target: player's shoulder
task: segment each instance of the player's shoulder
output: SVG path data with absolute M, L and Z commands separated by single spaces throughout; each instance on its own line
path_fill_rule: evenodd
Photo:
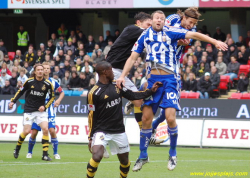
M 181 19 L 180 15 L 176 14 L 172 14 L 168 16 L 167 17 L 166 19 L 170 21 L 175 20 L 173 19 L 180 20 Z
M 101 87 L 97 84 L 95 85 L 90 89 L 88 93 L 88 97 L 93 97 L 93 95 L 98 95 L 98 94 L 101 89 Z
M 163 29 L 164 31 L 169 32 L 185 33 L 189 30 L 186 29 L 181 27 L 170 27 L 164 26 Z
M 52 82 L 48 79 L 45 79 L 44 82 L 47 86 L 53 86 Z
M 29 83 L 34 81 L 34 77 L 30 77 L 32 78 L 29 78 L 25 81 Z

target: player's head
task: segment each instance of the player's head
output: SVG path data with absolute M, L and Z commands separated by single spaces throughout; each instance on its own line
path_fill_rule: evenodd
M 155 31 L 160 31 L 162 30 L 164 25 L 165 25 L 165 21 L 166 17 L 163 11 L 158 10 L 154 12 L 153 12 L 151 16 L 152 16 L 152 26 Z
M 185 28 L 185 29 L 189 29 L 189 30 L 193 28 L 197 23 L 199 20 L 199 18 L 201 15 L 198 10 L 198 7 L 190 7 L 183 12 L 180 10 L 177 11 L 177 15 L 178 13 L 181 17 L 181 26 Z
M 111 83 L 114 79 L 114 75 L 113 73 L 111 64 L 105 61 L 103 61 L 98 63 L 97 62 L 96 68 L 96 72 L 98 73 L 100 80 L 101 78 L 105 78 L 108 79 Z
M 135 23 L 142 28 L 146 29 L 151 26 L 151 18 L 150 14 L 148 14 L 144 12 L 139 12 L 139 13 L 135 15 L 134 20 L 135 18 Z
M 32 77 L 34 77 L 38 79 L 42 79 L 44 74 L 44 68 L 42 64 L 37 64 L 35 65 L 34 66 L 34 70 L 31 76 Z
M 47 77 L 48 77 L 51 71 L 50 69 L 50 65 L 49 62 L 43 62 L 42 64 L 44 68 L 44 76 Z

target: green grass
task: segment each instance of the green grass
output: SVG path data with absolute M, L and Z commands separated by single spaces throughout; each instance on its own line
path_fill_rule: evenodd
M 144 165 L 141 171 L 137 172 L 132 172 L 132 168 L 139 153 L 139 149 L 138 146 L 131 146 L 130 158 L 131 162 L 131 169 L 128 177 L 135 178 L 163 178 L 167 177 L 172 178 L 201 177 L 206 177 L 204 176 L 190 176 L 190 172 L 224 172 L 224 171 L 236 173 L 237 172 L 248 172 L 248 176 L 237 176 L 240 177 L 250 177 L 250 150 L 232 149 L 210 149 L 188 148 L 177 148 L 178 156 L 178 165 L 174 171 L 168 171 L 167 168 L 168 147 L 150 147 L 149 150 L 150 163 Z M 59 144 L 59 152 L 61 156 L 61 160 L 54 160 L 51 162 L 45 162 L 41 160 L 41 143 L 36 143 L 32 159 L 26 159 L 27 147 L 27 143 L 23 144 L 18 160 L 13 158 L 13 150 L 15 146 L 15 143 L 0 143 L 0 178 L 18 178 L 22 177 L 29 178 L 34 177 L 49 178 L 53 177 L 58 178 L 76 178 L 85 177 L 86 167 L 91 155 L 88 151 L 87 145 L 75 144 Z M 108 159 L 104 159 L 99 166 L 95 178 L 119 178 L 119 164 L 116 156 L 112 156 Z M 52 148 L 50 145 L 50 153 L 52 153 Z

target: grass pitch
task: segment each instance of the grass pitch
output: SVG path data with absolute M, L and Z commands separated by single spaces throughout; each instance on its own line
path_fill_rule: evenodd
M 139 146 L 131 146 L 130 158 L 131 162 L 131 169 L 128 177 L 135 178 L 163 178 L 167 177 L 172 178 L 202 177 L 245 177 L 250 178 L 250 150 L 232 149 L 217 149 L 181 148 L 177 148 L 178 158 L 178 163 L 176 169 L 173 171 L 168 171 L 167 169 L 168 147 L 150 147 L 148 153 L 149 153 L 150 163 L 144 165 L 141 171 L 137 172 L 132 172 L 132 168 L 139 154 Z M 61 156 L 61 160 L 54 160 L 51 162 L 45 162 L 41 160 L 42 149 L 41 142 L 35 145 L 32 159 L 26 159 L 28 143 L 24 143 L 20 152 L 18 160 L 13 157 L 13 150 L 15 147 L 15 143 L 0 143 L 0 178 L 19 178 L 23 177 L 28 178 L 34 177 L 45 178 L 49 178 L 53 177 L 58 178 L 79 178 L 85 177 L 86 171 L 86 166 L 91 156 L 86 145 L 78 144 L 59 144 L 59 153 Z M 104 158 L 99 166 L 95 178 L 119 178 L 119 163 L 116 156 L 110 156 L 109 160 Z M 232 176 L 219 176 L 214 174 L 219 172 L 226 172 L 231 173 Z M 204 175 L 189 175 L 194 172 L 199 174 L 204 173 Z M 50 146 L 50 152 L 52 157 L 52 146 Z M 237 173 L 242 175 L 240 176 L 236 176 Z M 209 175 L 205 173 L 210 173 L 210 176 Z

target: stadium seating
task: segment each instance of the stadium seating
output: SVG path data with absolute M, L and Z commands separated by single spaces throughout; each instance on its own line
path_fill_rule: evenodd
M 250 93 L 243 93 L 240 99 L 249 99 L 250 101 Z
M 238 78 L 240 74 L 243 73 L 247 76 L 250 71 L 250 65 L 240 65 L 240 66 L 238 74 Z
M 231 97 L 227 98 L 230 99 L 241 99 L 242 95 L 242 93 L 232 93 Z
M 9 59 L 12 61 L 15 57 L 15 52 L 8 52 Z
M 248 64 L 246 65 L 250 65 L 250 60 L 248 60 Z
M 65 96 L 71 96 L 72 95 L 72 91 L 70 90 L 65 90 L 64 92 Z
M 182 99 L 186 99 L 188 95 L 188 93 L 186 92 L 181 92 L 180 97 Z
M 221 90 L 225 90 L 227 94 L 228 89 L 229 90 L 230 90 L 231 86 L 230 76 L 225 76 L 221 75 L 220 77 L 220 81 L 219 88 Z
M 187 98 L 190 99 L 199 99 L 200 95 L 199 93 L 195 92 L 190 92 L 189 94 L 188 92 Z
M 80 95 L 84 92 L 82 91 L 73 91 L 71 95 L 72 96 L 82 96 Z

